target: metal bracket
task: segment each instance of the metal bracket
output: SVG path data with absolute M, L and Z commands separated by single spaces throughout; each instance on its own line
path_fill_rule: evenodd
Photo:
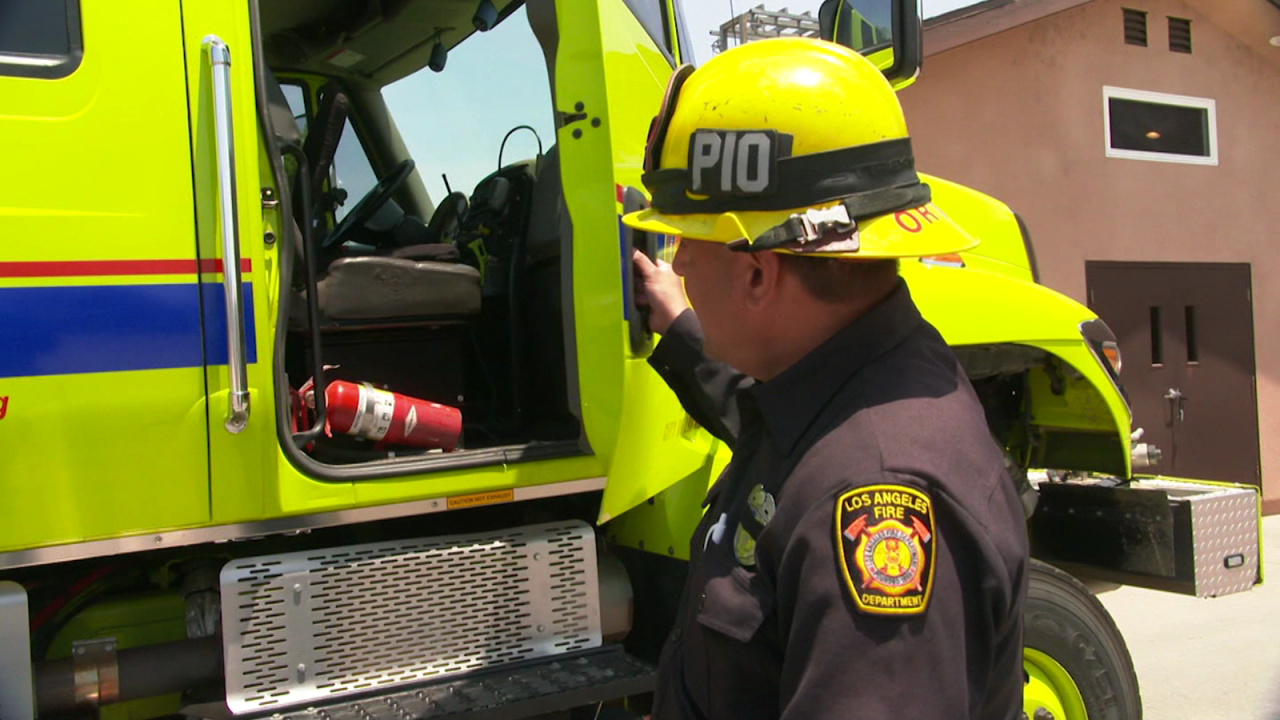
M 585 104 L 580 101 L 575 104 L 574 112 L 556 110 L 557 119 L 561 127 L 566 127 L 573 124 L 587 119 L 588 115 L 585 111 Z
M 91 708 L 116 702 L 119 698 L 119 671 L 116 642 L 115 638 L 100 638 L 84 641 L 76 641 L 72 643 L 72 653 L 75 701 L 78 706 Z
M 274 188 L 266 187 L 261 189 L 261 201 L 264 209 L 272 210 L 277 208 L 279 204 Z
M 565 128 L 576 123 L 587 120 L 588 116 L 585 110 L 585 105 L 581 100 L 574 105 L 574 112 L 555 110 L 556 116 L 560 128 Z M 583 136 L 583 132 L 582 128 L 574 128 L 572 133 L 573 139 L 579 139 Z M 600 124 L 599 118 L 595 118 L 592 123 L 592 127 L 598 128 Z

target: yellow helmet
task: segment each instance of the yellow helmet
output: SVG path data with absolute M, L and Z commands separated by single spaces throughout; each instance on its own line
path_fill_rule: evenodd
M 639 230 L 727 243 L 735 248 L 871 259 L 944 255 L 970 249 L 978 243 L 930 202 L 930 190 L 917 176 L 902 109 L 891 86 L 872 63 L 854 51 L 827 41 L 801 38 L 778 38 L 747 43 L 722 53 L 696 70 L 684 65 L 674 73 L 648 139 L 642 180 L 652 197 L 652 208 L 625 215 L 624 223 Z

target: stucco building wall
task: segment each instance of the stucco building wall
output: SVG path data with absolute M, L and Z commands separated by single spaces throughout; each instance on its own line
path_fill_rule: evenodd
M 1208 262 L 1249 262 L 1252 267 L 1259 434 L 1263 487 L 1269 510 L 1280 510 L 1280 257 L 1280 48 L 1268 46 L 1267 36 L 1280 34 L 1280 11 L 1259 0 L 1253 6 L 1238 0 L 1131 0 L 1096 0 L 927 57 L 919 81 L 901 93 L 920 169 L 967 184 L 1002 199 L 1023 216 L 1033 236 L 1043 283 L 1086 303 L 1085 260 Z M 1108 86 L 1213 99 L 1216 103 L 1218 165 L 1202 166 L 1106 157 L 1103 89 Z M 1149 47 L 1124 44 L 1122 8 L 1148 11 Z M 1192 20 L 1192 54 L 1169 51 L 1167 16 Z

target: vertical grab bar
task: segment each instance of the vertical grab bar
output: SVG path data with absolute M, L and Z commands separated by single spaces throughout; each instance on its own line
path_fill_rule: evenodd
M 202 43 L 209 56 L 211 79 L 219 196 L 219 211 L 227 333 L 229 384 L 229 413 L 224 426 L 229 433 L 237 434 L 246 428 L 250 413 L 250 396 L 248 390 L 244 311 L 241 281 L 231 104 L 230 55 L 228 46 L 216 35 L 208 35 Z

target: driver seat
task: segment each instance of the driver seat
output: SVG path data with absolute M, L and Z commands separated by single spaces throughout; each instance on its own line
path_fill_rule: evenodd
M 361 325 L 391 322 L 399 324 L 463 318 L 480 312 L 482 295 L 479 271 L 457 261 L 457 251 L 452 246 L 438 243 L 397 248 L 386 254 L 339 257 L 331 262 L 318 281 L 317 298 L 323 325 Z M 297 180 L 313 183 L 313 197 L 320 198 L 320 185 L 327 176 L 347 117 L 347 102 L 344 94 L 332 86 L 324 95 L 316 117 L 310 124 L 312 131 L 304 142 L 304 151 L 313 162 L 312 177 Z M 269 70 L 266 74 L 268 102 L 274 123 L 284 131 L 283 141 L 296 143 L 301 134 L 282 88 Z M 448 198 L 436 212 L 451 212 Z M 305 303 L 296 303 L 295 307 L 301 311 Z
M 388 255 L 369 255 L 341 257 L 331 263 L 325 275 L 318 283 L 318 301 L 323 319 L 348 324 L 357 321 L 403 321 L 427 318 L 462 317 L 480 313 L 482 295 L 480 274 L 474 267 L 456 262 L 447 262 L 414 255 L 435 246 L 443 250 L 454 250 L 450 245 L 425 245 L 399 249 Z
M 389 319 L 454 317 L 473 315 L 480 312 L 482 299 L 481 276 L 477 268 L 461 263 L 458 249 L 449 243 L 429 242 L 377 251 L 372 254 L 356 254 L 339 257 L 331 262 L 318 284 L 318 303 L 325 319 L 344 322 Z M 434 240 L 440 233 L 437 220 L 443 216 L 464 214 L 467 203 L 465 195 L 453 192 L 436 208 L 427 232 Z

